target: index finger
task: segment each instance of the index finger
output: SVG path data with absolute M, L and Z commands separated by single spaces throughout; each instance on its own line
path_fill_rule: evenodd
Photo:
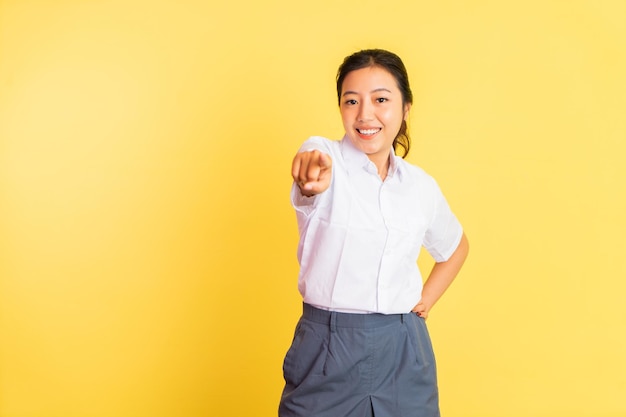
M 292 176 L 295 181 L 298 181 L 302 162 L 302 155 L 303 154 L 299 153 L 294 156 L 294 158 L 292 162 L 292 173 L 291 171 Z

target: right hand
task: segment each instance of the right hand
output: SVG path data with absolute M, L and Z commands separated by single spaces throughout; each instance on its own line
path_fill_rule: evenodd
M 332 169 L 332 160 L 330 156 L 318 150 L 314 150 L 297 153 L 293 160 L 292 167 L 292 177 L 300 189 L 302 194 L 306 196 L 312 196 L 324 192 L 330 185 Z

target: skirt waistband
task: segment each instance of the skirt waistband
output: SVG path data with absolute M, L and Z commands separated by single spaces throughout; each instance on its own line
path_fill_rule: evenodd
M 347 313 L 323 310 L 303 302 L 303 313 L 302 317 L 311 321 L 336 327 L 369 328 L 381 327 L 395 323 L 401 323 L 408 319 L 410 315 L 415 313 L 395 314 L 388 314 L 390 315 L 376 313 L 368 314 L 363 314 Z

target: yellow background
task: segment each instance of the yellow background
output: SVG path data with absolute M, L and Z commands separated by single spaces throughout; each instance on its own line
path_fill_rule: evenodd
M 446 417 L 614 417 L 626 415 L 626 143 L 626 4 L 623 0 L 320 1 L 21 1 L 0 1 L 0 417 L 201 416 L 274 416 L 282 387 L 281 364 L 301 308 L 296 285 L 296 224 L 288 199 L 291 157 L 308 135 L 342 136 L 334 89 L 334 73 L 344 56 L 360 48 L 383 47 L 399 53 L 409 70 L 415 97 L 410 123 L 414 146 L 409 159 L 436 177 L 465 228 L 472 247 L 466 267 L 428 319 L 439 365 L 442 412 Z M 431 261 L 424 256 L 419 265 L 428 270 Z

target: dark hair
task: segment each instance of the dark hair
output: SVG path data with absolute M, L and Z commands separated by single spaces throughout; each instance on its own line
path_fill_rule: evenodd
M 401 59 L 395 53 L 380 49 L 366 49 L 355 53 L 345 58 L 338 70 L 336 82 L 338 99 L 339 105 L 341 102 L 341 95 L 343 82 L 345 78 L 350 72 L 364 68 L 376 66 L 380 67 L 386 70 L 394 77 L 401 92 L 403 101 L 403 107 L 407 104 L 412 104 L 413 98 L 409 83 L 407 71 Z M 407 124 L 405 120 L 403 120 L 399 131 L 393 143 L 394 149 L 402 148 L 403 152 L 402 159 L 408 155 L 410 148 L 410 139 Z

